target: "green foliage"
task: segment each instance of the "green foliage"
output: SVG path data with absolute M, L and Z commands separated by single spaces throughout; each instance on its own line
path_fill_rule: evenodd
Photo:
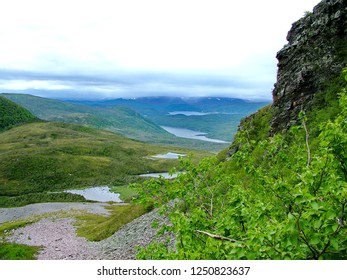
M 307 112 L 309 131 L 312 140 L 316 140 L 320 132 L 320 125 L 330 120 L 335 119 L 337 115 L 340 111 L 339 102 L 339 94 L 342 88 L 347 87 L 347 82 L 345 79 L 346 74 L 343 73 L 339 76 L 331 79 L 326 83 L 324 91 L 315 94 L 313 102 L 314 108 L 315 109 Z M 312 144 L 315 145 L 315 143 Z
M 169 215 L 172 225 L 163 229 L 174 233 L 176 237 L 176 245 L 173 249 L 164 244 L 151 244 L 147 249 L 140 249 L 138 257 L 142 259 L 347 259 L 347 222 L 346 217 L 347 195 L 347 97 L 346 89 L 340 89 L 339 108 L 335 117 L 321 123 L 310 119 L 310 114 L 301 114 L 302 125 L 293 127 L 285 134 L 277 134 L 271 137 L 266 136 L 270 111 L 266 109 L 248 120 L 236 137 L 238 148 L 228 161 L 221 162 L 214 157 L 204 159 L 197 165 L 193 164 L 187 159 L 183 159 L 181 168 L 187 171 L 179 175 L 177 179 L 169 181 L 163 179 L 147 181 L 143 184 L 139 199 L 142 203 L 162 207 L 164 213 Z M 311 140 L 309 132 L 312 123 L 319 126 L 319 132 Z
M 37 120 L 37 118 L 27 110 L 13 102 L 7 99 L 2 96 L 0 96 L 0 132 L 13 126 L 22 124 L 35 121 Z
M 2 243 L 0 241 L 0 260 L 35 260 L 36 258 L 35 256 L 40 248 L 38 247 L 29 246 L 20 244 Z
M 259 110 L 255 113 L 242 120 L 240 126 L 241 129 L 235 137 L 235 143 L 240 144 L 240 138 L 247 141 L 247 143 L 254 144 L 257 142 L 267 138 L 270 130 L 270 123 L 272 115 L 272 110 L 271 105 L 269 105 Z

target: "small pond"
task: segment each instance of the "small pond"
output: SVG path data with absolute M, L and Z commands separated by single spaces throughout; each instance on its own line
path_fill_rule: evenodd
M 105 186 L 96 186 L 98 187 L 93 187 L 81 190 L 65 190 L 65 192 L 69 193 L 82 195 L 85 199 L 101 202 L 123 202 L 120 198 L 120 194 L 111 192 L 109 187 Z
M 160 154 L 155 156 L 151 156 L 154 158 L 167 159 L 179 159 L 177 158 L 186 156 L 185 154 L 181 154 L 169 152 L 165 154 Z

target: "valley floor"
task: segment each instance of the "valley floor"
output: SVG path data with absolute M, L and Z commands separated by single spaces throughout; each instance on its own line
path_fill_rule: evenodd
M 42 249 L 36 257 L 40 260 L 113 260 L 117 259 L 126 260 L 136 259 L 136 246 L 144 247 L 154 240 L 157 240 L 156 234 L 158 229 L 152 227 L 153 222 L 159 222 L 159 224 L 168 223 L 155 210 L 147 213 L 127 224 L 114 234 L 108 238 L 99 242 L 89 242 L 85 238 L 76 236 L 73 214 L 69 217 L 62 217 L 55 213 L 32 224 L 15 230 L 12 230 L 6 238 L 7 241 L 32 246 L 42 246 Z M 19 217 L 19 213 L 22 213 L 21 218 L 27 217 L 31 214 L 36 215 L 55 211 L 65 205 L 71 210 L 87 210 L 94 213 L 103 214 L 107 214 L 107 210 L 103 208 L 103 203 L 43 203 L 39 204 L 16 208 L 6 209 L 0 208 L 0 223 L 5 221 L 11 216 L 15 219 Z M 36 212 L 32 209 L 41 209 Z M 62 208 L 65 212 L 67 208 Z

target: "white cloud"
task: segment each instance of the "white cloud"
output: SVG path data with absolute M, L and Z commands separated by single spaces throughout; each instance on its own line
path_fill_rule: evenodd
M 71 90 L 71 87 L 67 85 L 62 84 L 58 81 L 36 80 L 7 80 L 9 81 L 0 80 L 0 88 L 9 89 L 7 90 L 21 91 L 30 89 L 39 90 Z
M 80 1 L 74 0 L 11 0 L 2 2 L 0 22 L 0 64 L 2 69 L 30 71 L 40 73 L 75 75 L 116 76 L 120 73 L 131 71 L 143 71 L 179 73 L 217 73 L 250 82 L 263 78 L 267 80 L 267 90 L 271 96 L 271 87 L 275 80 L 276 65 L 275 54 L 286 43 L 285 37 L 293 22 L 301 17 L 305 10 L 311 10 L 318 0 L 250 0 L 246 1 L 232 0 L 89 0 Z M 26 85 L 27 89 L 36 85 L 37 81 Z M 271 63 L 260 58 L 271 58 Z M 48 82 L 47 87 L 52 86 L 52 82 Z M 100 85 L 100 89 L 109 87 Z

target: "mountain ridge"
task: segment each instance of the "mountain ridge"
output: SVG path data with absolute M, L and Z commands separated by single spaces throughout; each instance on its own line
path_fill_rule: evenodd
M 102 111 L 97 109 L 97 108 L 72 104 L 58 100 L 45 98 L 24 94 L 1 94 L 6 98 L 26 108 L 39 118 L 44 120 L 60 122 L 65 121 L 69 123 L 73 123 L 92 126 L 93 127 L 104 129 L 119 133 L 132 138 L 143 141 L 164 135 L 169 135 L 166 131 L 156 125 L 151 121 L 145 118 L 128 108 L 121 107 L 115 108 L 108 108 Z
M 161 128 L 167 126 L 203 132 L 209 138 L 230 142 L 237 128 L 238 123 L 241 118 L 263 106 L 266 102 L 250 102 L 238 99 L 226 98 L 189 98 L 167 97 L 146 97 L 138 99 L 126 99 L 90 101 L 65 101 L 45 98 L 22 94 L 3 94 L 3 96 L 25 107 L 42 119 L 49 121 L 64 122 L 85 125 L 108 130 L 136 140 L 166 145 L 172 145 L 218 152 L 226 147 L 228 143 L 217 143 L 193 139 L 177 137 Z M 186 111 L 203 112 L 205 114 L 188 116 L 183 114 L 170 115 L 170 112 Z
M 255 110 L 252 108 L 259 108 L 270 102 L 264 101 L 254 101 L 237 98 L 217 97 L 175 97 L 159 96 L 153 97 L 147 96 L 149 97 L 129 98 L 120 98 L 104 100 L 64 100 L 72 103 L 83 104 L 87 104 L 91 106 L 102 107 L 111 107 L 117 105 L 123 105 L 139 110 L 140 113 L 145 114 L 151 113 L 149 109 L 155 106 L 161 106 L 155 109 L 163 112 L 176 111 L 187 111 L 210 112 L 217 109 L 221 112 L 228 112 L 237 110 L 240 105 L 248 104 L 250 107 L 249 111 Z M 250 106 L 254 104 L 254 107 Z

